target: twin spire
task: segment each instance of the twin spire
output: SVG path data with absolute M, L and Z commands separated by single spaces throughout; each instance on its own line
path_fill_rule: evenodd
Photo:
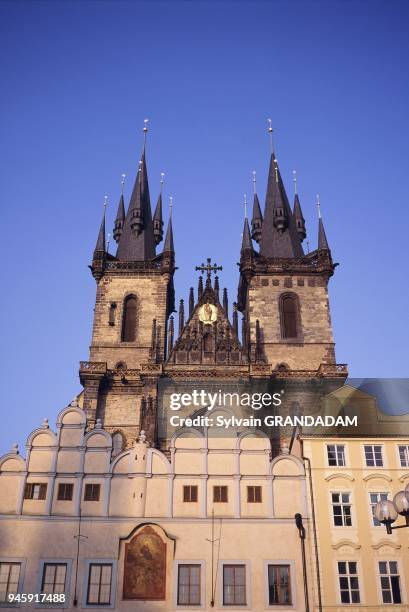
M 250 228 L 246 212 L 243 230 L 241 251 L 254 252 L 252 240 L 258 243 L 260 256 L 267 258 L 299 258 L 305 255 L 301 245 L 307 234 L 297 188 L 297 179 L 294 171 L 294 181 L 295 191 L 293 208 L 290 206 L 279 168 L 272 141 L 272 128 L 270 122 L 269 129 L 271 152 L 264 215 L 261 210 L 256 185 L 256 174 L 253 170 L 253 208 Z M 116 259 L 120 261 L 152 261 L 156 256 L 156 247 L 163 239 L 164 231 L 162 194 L 165 174 L 161 173 L 160 190 L 154 214 L 152 217 L 145 149 L 147 130 L 147 120 L 145 120 L 144 131 L 144 146 L 128 208 L 126 212 L 124 198 L 124 188 L 125 174 L 121 178 L 121 193 L 114 225 L 113 236 L 118 245 Z M 107 254 L 105 231 L 105 203 L 103 216 L 94 253 L 94 259 L 104 259 Z M 318 249 L 330 251 L 318 203 L 319 218 L 318 231 Z M 170 213 L 163 252 L 174 253 L 172 218 Z
M 154 215 L 152 216 L 145 148 L 147 131 L 147 119 L 144 123 L 144 146 L 128 208 L 126 213 L 124 198 L 124 186 L 125 174 L 121 178 L 121 193 L 114 225 L 113 236 L 118 245 L 116 257 L 119 261 L 152 261 L 156 256 L 156 246 L 163 240 L 163 226 L 162 197 L 164 174 L 161 174 L 160 191 Z M 97 253 L 105 253 L 106 249 L 105 240 L 105 209 L 94 254 L 94 258 Z M 172 223 L 170 218 L 163 250 L 174 253 Z
M 246 217 L 244 224 L 242 243 L 242 251 L 253 251 L 252 239 L 260 245 L 259 253 L 261 257 L 272 258 L 301 258 L 304 254 L 302 243 L 307 236 L 305 222 L 298 194 L 296 174 L 294 170 L 294 203 L 291 209 L 279 168 L 273 145 L 271 121 L 269 119 L 269 132 L 271 148 L 271 153 L 264 213 L 262 214 L 256 187 L 256 174 L 253 170 L 253 183 L 254 191 L 253 210 L 251 222 L 251 234 Z M 318 243 L 318 249 L 330 250 L 326 236 L 322 219 L 319 212 Z

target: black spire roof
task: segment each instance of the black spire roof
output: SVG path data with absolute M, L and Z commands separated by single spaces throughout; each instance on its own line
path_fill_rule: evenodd
M 101 223 L 96 244 L 94 251 L 94 259 L 95 259 L 102 254 L 104 254 L 106 250 L 105 231 L 105 206 L 104 208 L 103 217 Z
M 322 219 L 323 218 L 319 217 L 318 228 L 318 249 L 323 249 L 330 250 L 323 223 Z
M 153 218 L 153 224 L 155 241 L 156 245 L 160 243 L 163 238 L 163 227 L 162 204 L 162 195 L 160 192 L 158 199 Z
M 241 254 L 245 251 L 249 250 L 253 251 L 253 247 L 251 237 L 249 225 L 247 217 L 246 217 L 244 221 L 243 234 L 242 239 Z
M 292 213 L 278 166 L 274 153 L 271 154 L 266 199 L 265 209 L 260 242 L 260 255 L 269 258 L 295 258 L 303 256 L 303 251 L 297 231 L 295 220 Z M 277 219 L 282 219 L 282 224 L 277 223 Z
M 113 234 L 114 240 L 118 243 L 120 239 L 122 232 L 125 219 L 125 209 L 123 193 L 122 192 L 119 200 L 118 209 L 115 221 Z
M 297 231 L 299 238 L 301 242 L 306 238 L 306 233 L 305 220 L 303 216 L 298 194 L 295 193 L 293 213 Z
M 261 235 L 261 231 L 263 220 L 263 218 L 259 201 L 257 193 L 254 193 L 253 208 L 252 220 L 251 224 L 252 230 L 252 235 L 253 239 L 259 242 Z
M 170 252 L 174 253 L 174 243 L 173 234 L 172 219 L 170 216 L 169 220 L 165 239 L 164 247 L 163 251 L 166 252 Z
M 149 190 L 148 178 L 145 155 L 145 150 L 143 150 L 142 157 L 125 219 L 122 233 L 119 242 L 117 252 L 117 258 L 121 261 L 148 261 L 153 259 L 156 255 Z

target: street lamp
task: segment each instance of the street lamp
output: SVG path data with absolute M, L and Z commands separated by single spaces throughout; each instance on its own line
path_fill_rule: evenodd
M 404 490 L 397 493 L 394 497 L 393 501 L 389 500 L 384 500 L 380 501 L 376 504 L 374 512 L 375 516 L 379 522 L 385 525 L 388 534 L 392 534 L 392 530 L 396 529 L 409 527 L 409 483 Z M 405 518 L 405 524 L 392 526 L 392 525 L 397 519 L 399 514 Z

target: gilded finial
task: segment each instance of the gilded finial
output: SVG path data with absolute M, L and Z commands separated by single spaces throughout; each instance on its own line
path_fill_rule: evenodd
M 316 204 L 318 213 L 318 217 L 320 220 L 321 216 L 320 198 L 319 194 L 317 194 L 316 199 Z
M 173 206 L 173 198 L 174 197 L 170 196 L 169 211 L 170 218 L 172 218 Z
M 165 174 L 162 172 L 161 171 L 160 188 L 160 195 L 162 195 L 163 190 L 164 178 Z
M 244 214 L 246 220 L 247 218 L 247 195 L 245 192 L 244 197 Z
M 296 170 L 293 170 L 293 174 L 294 190 L 295 195 L 299 194 L 298 193 L 297 184 L 297 174 Z
M 143 129 L 144 137 L 144 146 L 145 148 L 147 137 L 148 127 L 147 127 L 149 120 L 150 119 L 144 119 L 144 125 Z
M 103 203 L 104 210 L 104 214 L 105 214 L 108 203 L 108 197 L 106 194 L 104 197 L 104 205 Z
M 278 175 L 278 170 L 277 159 L 278 158 L 274 157 L 274 162 L 275 180 L 277 184 L 279 182 Z
M 274 149 L 273 144 L 273 135 L 272 120 L 269 118 L 267 119 L 268 123 L 268 130 L 270 141 L 270 148 L 272 154 Z
M 253 177 L 253 191 L 255 195 L 256 193 L 256 172 L 254 169 L 252 173 Z

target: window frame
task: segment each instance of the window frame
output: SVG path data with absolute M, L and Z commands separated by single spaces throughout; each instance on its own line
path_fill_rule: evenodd
M 364 467 L 370 469 L 374 469 L 385 468 L 385 460 L 384 445 L 379 443 L 365 443 L 362 447 L 363 451 Z M 366 448 L 370 448 L 368 447 L 372 447 L 373 451 L 372 450 L 372 455 L 375 462 L 375 453 L 374 448 L 376 447 L 380 447 L 381 451 L 381 455 L 382 463 L 381 465 L 368 465 L 367 460 Z
M 377 495 L 378 497 L 378 501 L 383 501 L 383 498 L 380 496 L 385 496 L 386 494 L 386 500 L 390 498 L 389 497 L 390 493 L 385 491 L 368 491 L 369 501 L 370 512 L 371 526 L 376 528 L 380 527 L 384 527 L 376 518 L 374 514 L 374 510 L 377 502 L 372 502 L 371 497 L 371 495 Z
M 126 344 L 134 344 L 137 340 L 137 320 L 138 302 L 138 298 L 133 292 L 124 296 L 122 303 L 121 321 L 120 332 L 120 342 Z M 134 339 L 132 340 L 126 340 L 125 337 L 126 313 L 127 304 L 131 299 L 135 300 L 135 316 Z
M 202 609 L 206 607 L 206 574 L 205 569 L 206 565 L 204 560 L 192 559 L 179 559 L 173 561 L 173 591 L 172 595 L 173 607 L 175 609 L 187 610 L 196 609 Z M 200 566 L 200 604 L 178 604 L 178 587 L 179 565 L 193 565 Z
M 285 291 L 280 294 L 278 302 L 279 313 L 280 327 L 280 338 L 281 342 L 287 343 L 291 343 L 293 342 L 297 343 L 302 342 L 303 336 L 301 314 L 301 310 L 300 301 L 299 297 L 297 293 L 292 291 Z M 292 298 L 295 304 L 295 318 L 296 334 L 295 336 L 287 337 L 285 334 L 284 311 L 284 300 L 287 298 Z
M 74 497 L 74 483 L 68 482 L 58 482 L 57 485 L 57 494 L 56 501 L 72 501 Z M 61 487 L 67 487 L 67 486 L 71 488 L 71 497 L 67 498 L 68 497 L 60 497 L 60 491 Z
M 64 592 L 66 596 L 66 601 L 61 603 L 57 602 L 47 602 L 36 604 L 36 607 L 43 608 L 71 608 L 70 598 L 71 600 L 71 585 L 72 563 L 73 563 L 72 559 L 66 558 L 48 558 L 40 560 L 39 573 L 38 571 L 36 592 L 41 593 L 45 564 L 66 564 L 65 588 Z
M 23 587 L 25 575 L 26 565 L 26 559 L 21 557 L 8 557 L 2 556 L 0 559 L 0 564 L 20 564 L 20 569 L 17 587 L 17 593 L 23 592 Z M 7 601 L 0 601 L 0 608 L 18 608 L 22 605 L 18 603 L 14 604 Z
M 377 581 L 379 594 L 379 600 L 382 605 L 385 606 L 405 605 L 406 601 L 406 595 L 404 585 L 404 576 L 401 571 L 401 564 L 399 559 L 390 557 L 386 558 L 382 557 L 375 560 L 376 566 L 376 572 L 378 579 Z M 389 578 L 389 586 L 392 597 L 393 595 L 393 591 L 391 587 L 390 575 L 394 576 L 398 576 L 399 579 L 400 603 L 384 603 L 383 598 L 383 593 L 384 589 L 382 588 L 381 579 L 382 576 Z M 380 567 L 380 563 L 387 563 L 388 569 L 388 574 L 381 574 Z M 398 572 L 397 574 L 390 574 L 390 563 L 396 563 Z
M 183 485 L 183 503 L 198 503 L 198 485 Z M 195 499 L 192 499 L 192 490 L 195 490 Z M 186 495 L 187 491 L 189 491 L 189 495 Z M 186 497 L 190 497 L 187 500 Z
M 117 560 L 109 558 L 97 559 L 85 559 L 85 567 L 82 594 L 82 607 L 88 609 L 111 609 L 115 608 L 116 602 L 117 574 Z M 105 565 L 112 565 L 111 576 L 111 581 L 110 604 L 88 604 L 88 594 L 90 570 L 92 565 Z
M 264 561 L 264 608 L 272 610 L 294 610 L 298 609 L 297 594 L 297 584 L 296 565 L 294 559 L 269 559 Z M 270 565 L 289 566 L 290 570 L 290 582 L 291 604 L 269 604 L 269 567 Z
M 409 444 L 397 444 L 397 448 L 398 462 L 399 468 L 403 469 L 408 468 L 409 468 Z M 400 453 L 400 447 L 406 448 L 405 449 L 406 453 L 406 465 L 402 465 Z
M 189 606 L 199 607 L 201 603 L 201 585 L 202 579 L 201 572 L 201 568 L 200 564 L 190 563 L 189 564 L 185 563 L 186 564 L 179 563 L 177 569 L 177 605 L 182 606 L 191 607 Z M 181 568 L 189 568 L 189 582 L 188 586 L 189 588 L 188 597 L 189 601 L 187 603 L 183 603 L 179 601 L 180 593 L 180 572 Z M 199 581 L 198 586 L 199 600 L 198 604 L 190 601 L 191 597 L 191 592 L 190 571 L 193 567 L 199 570 Z
M 228 489 L 228 485 L 213 485 L 213 503 L 228 503 L 229 499 Z M 226 491 L 226 498 L 224 501 L 222 498 L 222 489 Z M 216 489 L 220 489 L 219 494 L 220 499 L 216 499 Z
M 335 559 L 336 566 L 337 588 L 339 605 L 354 606 L 359 606 L 363 605 L 362 588 L 359 561 L 358 559 Z M 348 602 L 342 602 L 342 596 L 341 591 L 344 591 L 347 590 L 350 601 Z M 340 578 L 346 578 L 348 583 L 348 587 L 346 590 L 345 588 L 341 589 Z M 358 591 L 359 602 L 353 602 L 351 597 L 352 591 Z M 351 578 L 357 578 L 358 588 L 353 590 L 351 587 Z M 345 574 L 341 574 L 339 568 L 340 563 L 346 563 L 346 570 L 347 570 Z M 356 565 L 356 573 L 350 573 L 349 564 L 354 562 Z
M 262 491 L 263 487 L 260 485 L 248 485 L 246 486 L 247 494 L 247 503 L 252 503 L 250 504 L 257 503 L 263 503 L 263 498 Z M 258 495 L 257 496 L 256 492 L 259 492 L 259 499 L 257 499 Z M 252 491 L 252 495 L 250 495 L 251 490 Z M 254 497 L 251 500 L 250 497 Z
M 218 580 L 217 597 L 219 604 L 219 608 L 226 610 L 244 609 L 250 610 L 252 609 L 251 586 L 251 579 L 252 575 L 251 568 L 251 564 L 250 560 L 234 559 L 225 559 L 219 560 L 218 567 L 218 575 L 222 577 Z M 224 579 L 223 581 L 224 573 L 223 569 L 225 565 L 240 565 L 245 567 L 245 590 L 246 604 L 224 604 Z M 216 602 L 216 608 L 217 606 L 217 600 Z
M 84 483 L 83 501 L 86 502 L 100 502 L 101 500 L 101 483 Z M 91 498 L 87 498 L 87 490 L 89 490 L 89 487 L 98 487 L 98 500 L 93 497 Z
M 26 482 L 24 488 L 24 501 L 44 501 L 47 499 L 48 487 L 48 483 L 44 482 Z M 39 487 L 38 497 L 34 497 L 35 487 Z M 26 495 L 29 489 L 31 492 L 30 496 Z
M 337 490 L 337 491 L 329 491 L 330 500 L 332 523 L 332 528 L 349 528 L 354 527 L 354 523 L 355 523 L 352 509 L 353 505 L 352 500 L 352 492 L 350 491 Z M 335 523 L 334 506 L 341 506 L 342 510 L 341 515 L 343 519 L 342 525 L 336 525 Z M 345 524 L 345 514 L 343 510 L 344 506 L 349 506 L 350 510 L 349 514 L 351 523 L 350 525 Z M 334 502 L 332 496 L 337 494 L 341 496 L 341 502 Z M 342 495 L 349 495 L 349 502 L 342 502 Z
M 331 468 L 340 467 L 347 467 L 347 455 L 346 448 L 347 448 L 345 443 L 340 444 L 330 442 L 332 443 L 326 443 L 325 447 L 326 457 L 326 463 L 327 467 Z M 331 446 L 335 448 L 336 464 L 331 466 L 330 462 L 329 457 L 329 447 L 332 447 Z M 339 447 L 343 447 L 343 459 L 344 463 L 342 464 L 338 463 L 338 450 L 337 450 Z

